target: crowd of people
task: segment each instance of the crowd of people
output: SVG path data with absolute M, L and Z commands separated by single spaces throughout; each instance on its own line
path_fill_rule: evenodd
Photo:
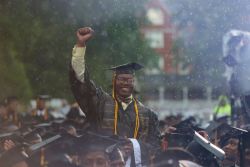
M 239 166 L 244 152 L 244 162 L 246 167 L 250 162 L 250 153 L 248 148 L 247 139 L 249 139 L 247 130 L 232 127 L 227 122 L 212 121 L 207 128 L 202 128 L 194 117 L 185 118 L 181 115 L 170 115 L 159 121 L 158 129 L 160 133 L 156 142 L 149 142 L 143 139 L 130 138 L 119 135 L 109 135 L 107 130 L 98 131 L 93 130 L 86 118 L 86 116 L 77 103 L 72 104 L 68 111 L 64 111 L 65 118 L 57 118 L 53 116 L 52 112 L 62 112 L 61 109 L 54 111 L 49 110 L 46 104 L 47 96 L 38 96 L 36 102 L 36 107 L 30 111 L 25 113 L 18 111 L 19 99 L 15 96 L 6 98 L 0 105 L 0 118 L 1 122 L 0 135 L 0 162 L 1 166 L 25 167 L 52 166 L 56 167 L 67 166 L 78 166 L 82 167 L 103 166 L 119 167 L 132 166 L 172 167 L 186 166 L 223 167 Z M 224 152 L 224 158 L 222 159 L 214 152 L 194 139 L 194 132 L 198 132 L 203 138 L 217 146 L 214 151 L 221 148 Z M 244 142 L 244 148 L 240 145 Z
M 76 31 L 77 42 L 73 49 L 70 70 L 70 81 L 72 92 L 77 102 L 69 108 L 63 108 L 60 112 L 66 116 L 62 118 L 56 117 L 56 114 L 48 110 L 46 106 L 46 96 L 38 96 L 36 103 L 36 108 L 24 114 L 17 113 L 18 103 L 18 98 L 14 97 L 8 97 L 0 106 L 0 143 L 0 167 L 64 167 L 62 166 L 84 167 L 198 167 L 202 166 L 207 167 L 245 167 L 250 166 L 249 137 L 247 126 L 243 129 L 234 127 L 224 120 L 216 119 L 209 123 L 208 127 L 202 127 L 194 117 L 184 118 L 180 115 L 176 116 L 168 116 L 163 120 L 159 120 L 155 112 L 145 106 L 138 100 L 134 94 L 134 86 L 135 72 L 143 68 L 143 66 L 137 63 L 130 63 L 116 66 L 109 69 L 113 71 L 112 88 L 112 93 L 109 94 L 95 84 L 91 78 L 87 67 L 85 55 L 87 41 L 93 36 L 93 30 L 87 26 Z M 215 115 L 217 118 L 222 111 L 215 109 Z

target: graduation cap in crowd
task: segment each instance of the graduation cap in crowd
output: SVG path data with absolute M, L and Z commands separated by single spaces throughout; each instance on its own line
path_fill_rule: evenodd
M 50 96 L 48 95 L 39 95 L 38 94 L 37 99 L 42 100 L 49 100 L 50 98 Z
M 175 125 L 173 126 L 177 129 L 174 132 L 170 133 L 169 133 L 165 136 L 168 142 L 168 146 L 171 147 L 180 147 L 184 148 L 193 140 L 194 132 L 195 130 L 199 131 L 200 130 L 204 130 L 200 128 L 196 124 L 195 118 L 191 117 L 188 118 L 182 121 Z
M 39 121 L 34 117 L 31 115 L 27 114 L 26 116 L 21 119 L 22 123 L 22 127 L 30 128 L 31 126 L 33 129 L 34 126 L 40 123 L 40 121 Z
M 250 160 L 249 158 L 246 162 L 246 158 L 244 157 L 249 157 L 250 159 L 250 152 L 246 151 L 249 150 L 250 150 L 250 146 L 249 142 L 250 138 L 249 132 L 243 129 L 238 128 L 223 124 L 223 126 L 219 126 L 217 129 L 224 132 L 225 133 L 219 133 L 221 134 L 219 142 L 220 147 L 226 147 L 230 140 L 235 139 L 237 139 L 238 143 L 238 149 L 240 153 L 240 166 L 242 167 L 246 167 L 247 164 L 249 164 Z M 249 156 L 246 156 L 247 155 Z
M 105 153 L 108 155 L 109 159 L 111 162 L 111 163 L 118 160 L 119 161 L 120 161 L 125 164 L 125 161 L 121 150 L 120 150 L 118 145 L 116 144 L 112 144 L 114 145 L 109 146 L 105 149 Z
M 221 147 L 225 146 L 225 145 L 229 139 L 236 138 L 234 139 L 239 139 L 244 136 L 244 134 L 248 133 L 249 132 L 243 129 L 232 127 L 228 125 L 229 126 L 225 126 L 224 125 L 223 130 L 227 132 L 225 133 L 220 137 L 220 141 L 219 143 Z
M 195 131 L 205 130 L 201 128 L 200 128 L 196 122 L 196 119 L 194 117 L 190 117 L 186 119 L 181 121 L 175 125 L 173 126 L 176 128 L 177 132 L 180 131 L 182 131 L 189 128 L 190 129 L 197 130 Z
M 195 162 L 196 162 L 201 165 L 204 166 L 212 166 L 211 164 L 215 162 L 216 162 L 216 160 L 213 154 L 197 142 L 196 141 L 192 141 L 191 144 L 190 142 L 186 149 L 195 157 Z
M 125 162 L 123 156 L 119 147 L 120 142 L 124 142 L 124 140 L 119 138 L 115 138 L 113 137 L 100 135 L 92 132 L 88 132 L 80 138 L 77 145 L 81 145 L 78 150 L 79 154 L 78 154 L 83 164 L 85 160 L 86 155 L 87 156 L 92 154 L 90 153 L 94 153 L 102 155 L 101 156 L 105 155 L 103 158 L 106 160 L 111 162 L 111 164 L 118 161 L 121 163 L 125 164 Z
M 207 128 L 205 130 L 208 134 L 211 140 L 215 140 L 219 138 L 225 134 L 230 130 L 230 125 L 229 125 L 225 123 L 216 122 L 212 121 L 214 122 L 211 122 Z
M 13 141 L 15 141 L 16 146 L 10 150 L 4 152 L 0 154 L 0 162 L 1 166 L 6 167 L 12 166 L 14 164 L 18 162 L 25 161 L 29 164 L 30 167 L 33 167 L 40 166 L 40 163 L 41 159 L 46 159 L 47 162 L 57 162 L 61 161 L 66 163 L 69 160 L 64 156 L 68 153 L 72 153 L 77 148 L 74 145 L 75 136 L 72 136 L 66 133 L 60 132 L 60 134 L 52 136 L 51 135 L 53 134 L 50 134 L 51 137 L 46 138 L 42 141 L 41 137 L 38 133 L 40 129 L 40 128 L 32 131 L 24 135 L 23 134 L 15 135 L 19 138 L 14 138 L 12 134 L 9 134 L 12 136 L 6 136 L 8 137 Z M 40 158 L 42 157 L 41 153 L 43 149 L 44 153 L 44 158 Z
M 194 132 L 192 129 L 188 128 L 184 129 L 186 130 L 182 129 L 181 131 L 175 131 L 171 133 L 167 133 L 164 137 L 165 137 L 168 144 L 168 147 L 180 147 L 184 148 L 193 140 L 193 136 Z
M 28 134 L 23 137 L 26 142 L 32 144 L 34 144 L 42 142 L 42 138 L 38 132 L 34 131 L 34 132 Z
M 129 63 L 113 67 L 109 68 L 110 71 L 111 69 L 114 73 L 119 74 L 134 74 L 135 72 L 136 71 L 137 71 L 143 68 L 144 67 L 140 64 L 133 62 L 134 63 Z
M 105 152 L 108 147 L 110 147 L 108 150 L 112 149 L 111 148 L 110 146 L 112 146 L 118 142 L 118 140 L 110 137 L 111 136 L 107 136 L 98 134 L 89 131 L 84 134 L 78 140 L 79 145 L 81 145 L 80 149 L 79 147 L 79 151 L 81 154 L 85 154 L 92 151 L 100 151 Z
M 70 165 L 70 159 L 67 155 L 76 155 L 77 153 L 77 148 L 79 145 L 77 147 L 76 143 L 77 138 L 74 136 L 64 133 L 66 134 L 61 134 L 55 135 L 42 141 L 42 142 L 34 144 L 28 147 L 28 153 L 29 157 L 26 161 L 30 167 L 33 167 L 40 166 L 42 162 L 42 164 L 48 164 L 48 166 L 52 166 L 56 164 L 58 165 L 59 164 L 66 165 L 66 164 Z
M 164 151 L 159 151 L 157 152 L 153 161 L 154 161 L 154 165 L 157 167 L 179 167 L 179 161 L 182 160 L 194 161 L 195 160 L 192 154 L 187 151 L 184 149 L 176 147 L 172 147 L 174 148 L 169 148 L 168 150 Z
M 197 162 L 201 165 L 205 166 L 209 166 L 213 163 L 217 163 L 216 162 L 215 156 L 218 159 L 223 160 L 225 156 L 225 152 L 220 148 L 213 144 L 198 133 L 199 132 L 194 131 L 193 141 L 190 143 L 188 145 L 186 149 L 191 153 L 193 154 L 196 159 L 196 163 Z

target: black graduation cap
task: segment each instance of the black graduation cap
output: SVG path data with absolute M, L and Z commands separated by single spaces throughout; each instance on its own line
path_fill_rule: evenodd
M 88 136 L 89 139 L 86 139 L 86 135 L 81 142 L 77 145 L 80 145 L 79 149 L 78 154 L 80 158 L 81 159 L 90 153 L 95 152 L 100 152 L 104 153 L 107 157 L 107 161 L 108 159 L 111 163 L 114 161 L 119 160 L 125 163 L 122 152 L 121 151 L 119 148 L 119 146 L 114 141 L 107 138 Z
M 234 127 L 231 126 L 226 123 L 224 123 L 212 122 L 206 129 L 207 132 L 211 140 L 212 139 L 220 139 L 220 141 L 224 140 L 228 140 L 230 138 L 236 138 L 245 133 L 247 133 L 247 131 L 246 130 Z
M 110 161 L 121 160 L 125 163 L 121 150 L 119 149 L 117 144 L 112 144 L 114 145 L 108 146 L 105 150 L 105 152 L 108 156 Z
M 177 132 L 179 131 L 183 131 L 184 129 L 184 132 L 186 128 L 187 130 L 192 129 L 198 131 L 203 130 L 205 129 L 200 128 L 196 122 L 196 119 L 193 117 L 188 117 L 188 118 L 183 120 L 175 125 L 173 126 L 175 127 Z
M 233 138 L 240 139 L 242 135 L 247 134 L 245 133 L 249 132 L 243 129 L 233 127 L 229 126 L 227 126 L 223 128 L 225 129 L 223 130 L 227 131 L 226 133 L 221 136 L 220 141 L 219 143 L 221 147 L 225 146 L 226 142 L 230 139 Z
M 28 152 L 29 157 L 26 161 L 30 167 L 39 166 L 42 158 L 46 164 L 47 162 L 49 166 L 53 166 L 53 164 L 69 164 L 69 160 L 66 155 L 70 155 L 77 154 L 76 147 L 77 149 L 76 144 L 77 138 L 71 135 L 69 135 L 65 133 L 63 135 L 62 133 L 53 136 L 39 143 L 34 144 L 28 147 Z
M 193 141 L 187 146 L 186 150 L 190 152 L 195 158 L 195 162 L 196 162 L 201 165 L 204 166 L 212 166 L 213 163 L 216 163 L 217 159 L 216 161 L 214 154 L 212 153 L 204 147 L 199 143 L 195 141 Z
M 104 153 L 108 156 L 109 160 L 112 161 L 119 160 L 124 161 L 123 157 L 121 153 L 120 146 L 124 144 L 129 142 L 128 140 L 121 137 L 115 135 L 113 136 L 109 136 L 98 134 L 94 132 L 90 131 L 85 131 L 85 134 L 82 135 L 82 137 L 78 138 L 78 141 L 76 145 L 80 146 L 82 147 L 78 147 L 78 152 L 80 157 L 84 157 L 87 154 L 91 152 L 100 151 Z
M 42 100 L 46 100 L 50 99 L 50 96 L 48 95 L 39 95 L 38 94 L 37 99 Z
M 168 142 L 168 146 L 171 147 L 180 147 L 185 148 L 193 139 L 193 137 L 195 130 L 198 131 L 203 130 L 203 129 L 197 126 L 196 123 L 195 119 L 194 117 L 190 117 L 182 121 L 175 125 L 173 126 L 177 129 L 175 131 L 166 135 L 165 136 Z
M 129 63 L 113 67 L 109 68 L 109 70 L 111 70 L 115 72 L 117 74 L 134 74 L 135 72 L 136 71 L 141 69 L 145 67 L 140 64 L 133 62 L 131 63 Z
M 179 160 L 185 160 L 194 161 L 194 159 L 193 155 L 184 149 L 176 147 L 172 148 L 167 149 L 169 150 L 163 151 L 159 151 L 157 152 L 153 161 L 154 161 L 155 166 L 160 167 L 175 167 L 179 166 Z
M 210 138 L 210 139 L 215 140 L 213 139 L 219 138 L 225 134 L 230 130 L 230 125 L 226 124 L 228 123 L 223 123 L 214 121 L 213 120 L 205 130 L 208 134 Z
M 193 140 L 193 136 L 194 132 L 192 129 L 188 128 L 186 130 L 182 129 L 182 131 L 175 132 L 175 130 L 173 133 L 169 133 L 164 136 L 166 139 L 168 143 L 168 147 L 179 147 L 184 148 Z
M 247 148 L 249 150 L 250 146 L 249 143 L 248 145 L 250 137 L 249 132 L 243 129 L 232 127 L 228 125 L 229 126 L 223 126 L 225 127 L 219 129 L 222 129 L 227 132 L 223 134 L 220 138 L 219 145 L 222 147 L 226 146 L 229 140 L 232 139 L 238 139 L 239 142 L 238 147 L 240 154 L 240 166 L 243 167 L 247 167 L 244 165 L 249 165 L 249 161 L 247 162 L 245 158 Z
M 109 146 L 113 146 L 117 141 L 113 139 L 108 136 L 104 136 L 96 134 L 92 132 L 88 132 L 83 135 L 78 140 L 78 145 L 81 145 L 78 150 L 81 155 L 83 155 L 89 152 L 96 151 L 100 151 L 107 152 L 107 151 L 107 150 L 111 150 L 111 147 Z M 112 151 L 108 151 L 109 152 L 111 152 Z

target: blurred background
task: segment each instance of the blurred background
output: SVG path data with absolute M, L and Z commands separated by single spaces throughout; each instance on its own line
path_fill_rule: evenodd
M 223 37 L 230 29 L 250 30 L 250 5 L 248 0 L 221 1 L 215 0 L 206 1 L 194 0 L 125 0 L 45 0 L 41 1 L 35 0 L 0 0 L 0 7 L 0 98 L 2 102 L 7 96 L 17 96 L 22 104 L 22 110 L 35 105 L 33 99 L 40 94 L 48 94 L 52 98 L 49 102 L 51 108 L 59 108 L 66 104 L 74 101 L 70 88 L 68 78 L 68 71 L 72 49 L 75 43 L 75 32 L 79 27 L 90 26 L 95 30 L 95 37 L 88 43 L 87 52 L 87 63 L 93 80 L 107 91 L 111 91 L 111 72 L 104 70 L 109 67 L 133 61 L 143 64 L 146 68 L 137 74 L 137 91 L 139 99 L 156 111 L 161 119 L 168 115 L 176 115 L 180 114 L 186 117 L 191 115 L 201 119 L 211 120 L 215 108 L 218 104 L 218 100 L 221 95 L 228 96 L 229 92 L 226 78 L 227 74 L 222 59 L 222 51 Z

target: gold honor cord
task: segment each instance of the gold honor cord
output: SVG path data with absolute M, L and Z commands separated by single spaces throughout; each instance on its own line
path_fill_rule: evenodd
M 139 117 L 139 112 L 136 99 L 133 98 L 134 102 L 134 107 L 136 115 L 136 123 L 134 133 L 134 138 L 137 138 L 138 136 L 139 128 L 140 124 Z
M 112 98 L 113 98 L 115 103 L 114 112 L 114 134 L 117 135 L 117 127 L 118 113 L 118 103 L 115 97 L 115 83 L 116 75 L 114 72 L 113 76 L 112 81 L 113 90 L 112 88 Z
M 113 98 L 115 103 L 114 112 L 114 134 L 117 135 L 117 129 L 118 113 L 118 103 L 116 99 L 115 88 L 115 84 L 116 74 L 113 75 L 112 84 L 113 84 L 112 95 Z M 140 124 L 139 117 L 139 113 L 136 99 L 134 97 L 133 99 L 134 103 L 134 107 L 136 115 L 136 119 L 134 133 L 133 138 L 137 138 L 138 136 L 139 128 Z
M 43 147 L 40 151 L 40 166 L 42 167 L 46 167 L 45 155 L 45 151 Z

